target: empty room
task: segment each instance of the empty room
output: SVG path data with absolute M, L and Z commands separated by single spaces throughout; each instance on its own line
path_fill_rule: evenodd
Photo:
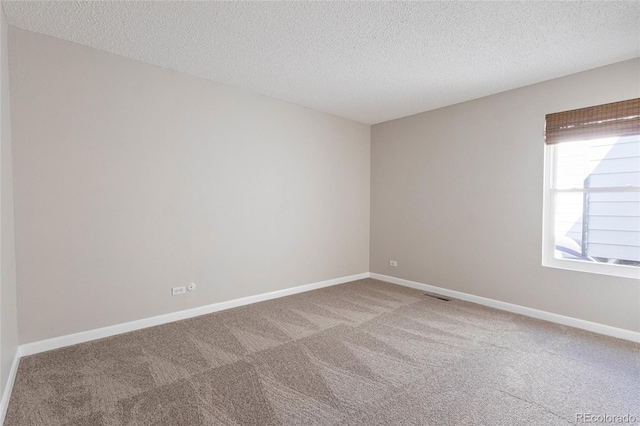
M 640 1 L 353 1 L 0 1 L 1 90 L 0 120 L 0 426 L 396 425 L 488 425 L 640 424 Z

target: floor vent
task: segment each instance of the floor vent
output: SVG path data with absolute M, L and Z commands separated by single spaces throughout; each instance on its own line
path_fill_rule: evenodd
M 450 301 L 451 299 L 435 294 L 429 293 L 424 293 L 424 295 L 430 297 L 438 299 L 444 301 Z

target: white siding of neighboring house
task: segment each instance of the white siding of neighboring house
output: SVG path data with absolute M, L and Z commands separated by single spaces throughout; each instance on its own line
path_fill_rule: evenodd
M 617 192 L 615 193 L 593 193 L 589 195 L 587 226 L 588 256 L 640 261 L 640 192 Z M 590 177 L 590 187 L 606 187 L 631 185 L 640 186 L 640 136 L 632 136 L 618 139 L 614 144 L 593 144 L 590 149 L 590 153 L 593 171 Z

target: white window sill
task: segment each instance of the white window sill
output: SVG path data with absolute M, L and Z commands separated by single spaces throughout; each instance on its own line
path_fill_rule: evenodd
M 632 278 L 640 280 L 640 268 L 632 266 L 621 265 L 591 262 L 581 260 L 563 259 L 552 258 L 548 259 L 543 259 L 542 266 L 575 271 L 576 271 L 628 278 Z

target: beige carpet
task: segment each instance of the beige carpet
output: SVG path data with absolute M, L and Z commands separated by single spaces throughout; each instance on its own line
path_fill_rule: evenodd
M 640 345 L 560 326 L 456 300 L 443 301 L 418 291 L 368 279 L 186 320 L 23 358 L 20 365 L 5 425 L 354 425 L 562 425 L 575 422 L 578 413 L 636 416 L 640 423 Z

